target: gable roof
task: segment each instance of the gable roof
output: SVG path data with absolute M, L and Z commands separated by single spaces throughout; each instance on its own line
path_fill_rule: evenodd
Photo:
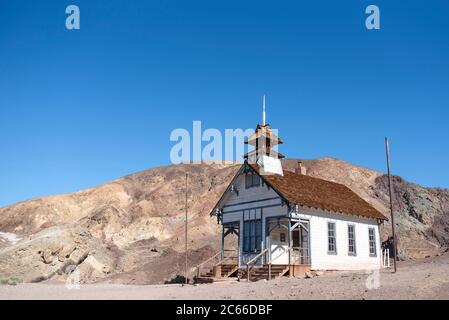
M 319 209 L 377 219 L 388 220 L 384 215 L 377 210 L 346 186 L 341 184 L 309 176 L 295 173 L 288 171 L 284 171 L 284 176 L 276 175 L 260 175 L 259 171 L 260 167 L 256 164 L 245 163 L 255 172 L 282 197 L 286 200 L 291 203 Z

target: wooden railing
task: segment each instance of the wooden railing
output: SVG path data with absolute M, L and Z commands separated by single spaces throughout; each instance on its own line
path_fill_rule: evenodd
M 272 266 L 273 262 L 277 260 L 280 257 L 294 249 L 299 249 L 300 253 L 301 253 L 299 257 L 302 262 L 302 258 L 310 259 L 308 255 L 303 255 L 303 249 L 299 247 L 292 247 L 294 246 L 286 248 L 282 247 L 283 252 L 272 259 L 271 252 L 268 256 L 268 271 L 269 275 L 268 280 L 271 280 L 272 276 Z M 246 263 L 247 280 L 249 281 L 250 277 L 250 271 L 254 266 L 259 259 L 268 252 L 269 252 L 270 248 L 266 248 L 251 259 Z M 217 258 L 223 253 L 220 251 L 215 254 L 195 267 L 197 279 L 200 277 L 200 271 L 203 266 Z M 223 264 L 226 261 L 236 258 L 238 259 L 238 256 L 229 256 L 221 258 L 218 262 L 213 264 L 215 266 Z M 236 250 L 224 250 L 224 252 L 236 252 Z
M 221 250 L 215 254 L 195 267 L 196 271 L 197 278 L 199 278 L 200 275 L 200 271 L 201 267 L 217 258 L 219 256 L 221 256 L 222 252 Z M 238 258 L 239 257 L 231 256 L 229 257 L 224 257 L 217 262 L 219 263 L 215 263 L 214 266 L 222 264 L 226 261 L 234 258 Z M 234 252 L 237 250 L 224 250 L 224 252 Z
M 294 259 L 295 260 L 291 263 L 294 264 L 310 264 L 310 260 L 309 249 L 307 248 L 297 247 L 293 247 L 293 249 L 295 249 L 299 251 L 299 255 L 293 255 L 293 252 L 292 255 L 292 259 Z
M 388 248 L 381 250 L 382 254 L 381 259 L 381 264 L 383 268 L 390 268 L 390 253 Z
M 220 251 L 218 252 L 208 259 L 204 261 L 195 267 L 196 271 L 197 277 L 198 279 L 200 275 L 200 268 L 207 263 L 213 260 L 222 254 L 222 252 Z
M 271 280 L 271 268 L 273 261 L 274 261 L 280 257 L 285 253 L 290 251 L 294 248 L 292 247 L 288 247 L 285 251 L 285 248 L 283 253 L 278 255 L 273 259 L 271 259 L 271 253 L 270 256 L 270 260 L 268 264 L 268 267 L 269 271 L 268 269 L 269 276 L 268 280 Z
M 275 258 L 271 259 L 271 253 L 270 256 L 270 260 L 268 263 L 268 267 L 269 279 L 267 280 L 271 280 L 272 276 L 271 275 L 271 271 L 272 263 L 277 259 L 282 256 L 283 256 L 283 254 L 291 251 L 294 249 L 299 249 L 300 254 L 298 258 L 299 258 L 300 261 L 307 260 L 305 261 L 309 261 L 309 256 L 308 254 L 306 255 L 303 254 L 303 251 L 307 251 L 309 250 L 299 247 L 294 247 L 292 246 L 285 249 L 282 247 L 283 251 L 284 250 L 282 254 L 277 255 Z
M 225 257 L 220 261 L 215 265 L 217 265 L 222 264 L 220 265 L 224 264 L 224 262 L 232 259 L 236 259 L 237 260 L 236 264 L 238 265 L 238 255 L 234 256 Z
M 253 264 L 270 249 L 266 248 L 257 255 L 247 262 L 246 261 L 247 277 L 248 282 L 250 278 L 250 265 Z

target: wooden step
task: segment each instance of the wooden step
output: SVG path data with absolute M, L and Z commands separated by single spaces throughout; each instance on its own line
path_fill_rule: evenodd
M 223 277 L 227 278 L 231 276 L 238 271 L 239 268 L 236 264 L 235 266 L 231 266 L 224 269 L 222 267 L 222 277 Z
M 212 283 L 214 282 L 214 278 L 210 277 L 199 276 L 201 277 L 196 277 L 195 279 L 195 283 L 201 284 L 208 283 Z
M 231 281 L 236 280 L 237 280 L 237 277 L 231 277 L 233 274 L 237 272 L 239 268 L 236 264 L 227 264 L 221 266 L 221 277 L 217 278 L 214 277 L 214 272 L 213 268 L 211 269 L 207 272 L 200 275 L 200 277 L 196 278 L 195 282 L 198 283 L 208 283 L 225 281 L 227 279 Z
M 201 284 L 210 283 L 229 282 L 239 281 L 238 280 L 238 279 L 234 277 L 230 278 L 226 278 L 220 277 L 222 278 L 206 277 L 202 277 L 202 276 L 200 277 L 195 279 L 195 283 Z
M 202 275 L 197 279 L 196 283 L 207 283 L 223 281 L 227 279 L 236 280 L 238 276 L 230 277 L 238 272 L 241 279 L 246 279 L 246 268 L 241 268 L 239 269 L 237 265 L 221 265 L 221 278 L 213 278 L 213 269 Z M 255 267 L 250 270 L 250 281 L 256 281 L 264 279 L 269 279 L 269 265 L 263 265 L 265 266 Z M 286 274 L 291 269 L 286 265 L 271 265 L 271 279 L 278 278 Z
M 258 281 L 264 279 L 269 279 L 269 265 L 265 265 L 261 267 L 256 267 L 250 270 L 250 281 Z M 289 267 L 285 265 L 272 265 L 271 268 L 271 279 L 274 279 L 280 277 L 284 275 L 289 271 Z M 242 271 L 244 277 L 246 278 L 246 270 Z

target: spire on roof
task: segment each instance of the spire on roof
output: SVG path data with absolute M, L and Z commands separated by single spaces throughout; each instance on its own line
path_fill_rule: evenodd
M 266 117 L 265 102 L 265 95 L 263 95 L 263 108 L 262 121 L 262 125 L 265 126 L 266 124 Z
M 255 131 L 252 135 L 248 137 L 245 143 L 251 145 L 255 147 L 255 149 L 243 155 L 246 160 L 256 163 L 257 159 L 263 155 L 267 156 L 271 156 L 274 158 L 284 158 L 284 156 L 272 149 L 277 145 L 283 143 L 275 133 L 274 133 L 269 124 L 266 123 L 266 97 L 267 96 L 263 95 L 263 103 L 262 124 L 258 124 Z

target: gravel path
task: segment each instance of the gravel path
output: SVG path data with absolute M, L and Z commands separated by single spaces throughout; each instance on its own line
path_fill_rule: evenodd
M 63 284 L 58 283 L 24 284 L 14 286 L 0 285 L 0 299 L 449 299 L 449 254 L 434 258 L 429 258 L 419 261 L 399 262 L 398 273 L 393 275 L 390 270 L 382 270 L 378 275 L 361 272 L 329 272 L 323 275 L 309 279 L 283 278 L 271 281 L 262 281 L 250 283 L 244 282 L 231 282 L 197 285 L 152 285 L 144 286 L 105 284 L 82 285 L 77 289 L 69 289 Z

